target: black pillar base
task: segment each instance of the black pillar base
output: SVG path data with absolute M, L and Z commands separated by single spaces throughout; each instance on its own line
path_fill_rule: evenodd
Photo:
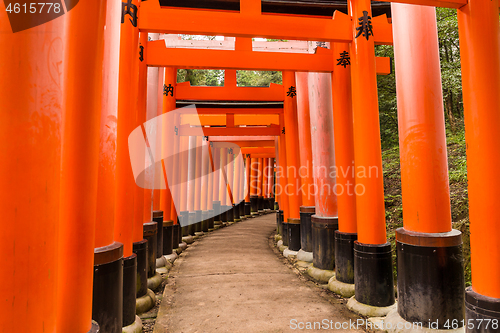
M 500 299 L 486 296 L 477 293 L 472 290 L 472 287 L 468 287 L 465 291 L 465 313 L 466 333 L 496 333 L 500 331 Z M 489 322 L 488 329 L 485 324 Z
M 312 229 L 311 216 L 315 214 L 315 206 L 300 206 L 300 235 L 301 249 L 306 252 L 312 252 Z
M 288 246 L 289 250 L 294 251 L 299 251 L 301 247 L 300 223 L 300 219 L 294 218 L 288 218 Z
M 337 230 L 335 232 L 335 268 L 336 272 L 335 277 L 337 281 L 350 284 L 354 284 L 354 243 L 357 239 L 357 233 L 344 233 Z
M 118 333 L 122 332 L 123 314 L 123 244 L 116 242 L 107 246 L 94 249 L 94 263 L 93 286 L 92 319 L 99 323 L 103 332 Z
M 219 201 L 213 201 L 214 219 L 214 221 L 221 221 L 220 215 L 221 209 L 220 211 L 221 206 L 221 202 Z
M 168 255 L 172 254 L 174 248 L 174 244 L 173 231 L 174 228 L 173 221 L 168 220 L 170 221 L 164 221 L 163 224 L 163 250 L 162 254 L 164 255 Z M 178 245 L 176 245 L 175 247 L 176 249 Z
M 289 237 L 288 226 L 289 226 L 287 222 L 283 221 L 283 215 L 281 218 L 282 233 L 282 237 L 283 245 L 288 247 L 289 245 Z
M 202 216 L 203 212 L 201 210 L 197 210 L 196 212 L 195 210 L 195 232 L 202 232 L 202 222 L 203 218 Z
M 203 211 L 202 213 L 201 230 L 203 232 L 208 232 L 209 226 L 209 212 L 207 211 Z
M 244 205 L 244 210 L 245 216 L 251 216 L 251 203 L 249 202 L 245 202 Z
M 245 202 L 243 201 L 241 202 L 240 202 L 238 206 L 239 208 L 239 213 L 240 219 L 244 218 L 246 214 L 245 213 Z
M 313 265 L 317 268 L 325 270 L 333 270 L 335 267 L 335 241 L 334 236 L 335 230 L 338 230 L 338 217 L 321 217 L 313 214 L 311 217 L 312 244 L 313 260 Z
M 181 232 L 179 224 L 174 224 L 173 227 L 173 249 L 177 249 L 182 239 L 182 235 L 180 235 Z
M 189 212 L 188 215 L 188 234 L 194 236 L 196 231 L 195 220 L 196 222 L 196 213 L 194 212 Z
M 250 195 L 251 210 L 251 214 L 257 214 L 258 212 L 258 196 L 252 195 L 251 197 Z
M 284 238 L 283 227 L 283 212 L 282 210 L 278 210 L 276 214 L 277 224 L 278 234 L 282 236 L 282 240 Z
M 189 235 L 188 224 L 189 217 L 188 219 L 189 212 L 187 211 L 181 211 L 180 214 L 181 235 L 181 242 L 179 243 L 182 243 L 182 237 L 187 236 Z
M 221 222 L 228 222 L 228 212 L 227 212 L 230 207 L 230 206 L 225 205 L 221 205 L 221 211 L 220 218 Z
M 228 206 L 226 207 L 230 207 L 227 211 L 227 222 L 234 222 L 234 205 L 232 206 Z
M 148 274 L 147 276 L 148 256 L 148 243 L 146 239 L 141 240 L 143 241 L 133 243 L 133 252 L 137 257 L 136 262 L 137 270 L 136 293 L 136 298 L 139 298 L 147 294 L 147 282 Z
M 137 258 L 135 254 L 132 255 L 123 259 L 123 322 L 122 327 L 128 326 L 134 323 L 136 318 L 136 284 Z
M 156 247 L 157 245 L 156 251 L 156 255 L 158 259 L 162 256 L 163 246 L 163 211 L 159 210 L 157 211 L 153 211 L 152 216 L 153 214 L 153 216 L 152 220 L 157 223 L 157 232 L 156 236 L 157 238 Z
M 269 209 L 271 210 L 275 210 L 275 201 L 274 197 L 270 197 L 269 199 L 268 197 L 268 201 Z
M 405 320 L 411 322 L 422 322 L 424 327 L 428 327 L 429 323 L 437 323 L 437 329 L 445 329 L 450 328 L 444 326 L 447 322 L 456 321 L 459 327 L 463 327 L 464 311 L 464 278 L 461 231 L 456 230 L 446 233 L 435 234 L 411 232 L 399 227 L 396 231 L 396 239 L 398 270 L 398 313 Z
M 156 253 L 157 245 L 156 243 L 157 239 L 156 235 L 157 231 L 157 222 L 149 222 L 143 224 L 143 237 L 147 240 L 148 244 L 147 265 L 147 277 L 149 278 L 153 277 L 156 273 L 156 257 L 157 259 Z
M 214 220 L 215 222 L 214 210 L 212 209 L 213 210 L 208 210 L 208 216 L 212 216 L 208 219 L 208 228 L 210 229 L 214 229 Z
M 262 196 L 258 196 L 257 205 L 258 203 L 258 211 L 262 213 L 264 210 L 264 197 Z
M 379 245 L 367 244 L 362 244 L 355 240 L 354 247 L 354 266 L 355 288 L 355 295 L 357 301 L 364 304 L 379 307 L 386 307 L 394 304 L 394 286 L 392 266 L 392 255 L 391 244 L 387 243 Z

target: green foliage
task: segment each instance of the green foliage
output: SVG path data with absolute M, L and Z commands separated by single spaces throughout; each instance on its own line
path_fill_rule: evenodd
M 271 83 L 282 84 L 282 71 L 252 71 L 238 70 L 237 73 L 237 86 L 248 87 L 252 86 L 255 87 L 268 87 Z
M 177 74 L 177 82 L 184 82 L 189 81 L 192 86 L 224 86 L 224 70 L 190 69 L 178 69 Z

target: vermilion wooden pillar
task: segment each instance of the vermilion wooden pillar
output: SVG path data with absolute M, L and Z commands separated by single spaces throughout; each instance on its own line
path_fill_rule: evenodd
M 313 165 L 311 137 L 311 128 L 309 102 L 308 73 L 304 72 L 296 72 L 297 94 L 297 105 L 299 134 L 300 150 L 300 162 L 299 175 L 301 180 L 302 196 L 302 204 L 300 207 L 300 231 L 301 251 L 312 253 L 312 232 L 311 217 L 315 211 L 315 197 L 313 171 Z
M 182 236 L 189 236 L 188 223 L 188 201 L 187 197 L 188 193 L 188 175 L 189 153 L 189 137 L 185 136 L 180 136 L 179 139 L 180 144 L 179 149 L 179 156 L 177 166 L 178 164 L 179 171 L 178 171 L 180 183 L 179 197 L 180 207 Z
M 0 115 L 0 137 L 2 141 L 0 152 L 0 212 L 4 220 L 0 237 L 1 263 L 3 272 L 1 277 L 0 290 L 2 296 L 0 326 L 5 332 L 39 332 L 56 330 L 56 313 L 55 309 L 58 286 L 56 277 L 58 266 L 58 239 L 61 163 L 61 148 L 63 84 L 63 48 L 65 15 L 27 30 L 13 33 L 2 1 L 0 5 L 0 42 L 5 48 L 0 54 L 0 98 L 2 102 L 2 111 Z M 78 317 L 78 328 L 80 332 L 88 332 L 91 324 L 91 290 L 86 283 L 84 311 L 73 314 L 68 320 Z M 86 249 L 85 277 L 91 281 L 91 271 L 92 254 Z M 37 221 L 21 232 L 19 228 L 35 217 Z M 97 111 L 92 120 L 96 121 L 100 115 Z M 58 269 L 74 269 L 70 266 Z
M 281 223 L 284 228 L 286 223 L 289 216 L 289 199 L 285 192 L 285 188 L 287 184 L 287 174 L 286 145 L 284 115 L 280 115 L 281 132 L 278 140 L 278 169 L 276 174 L 278 181 L 276 193 L 277 193 L 279 199 L 280 213 L 279 211 L 280 219 L 279 223 Z M 287 241 L 285 236 L 286 235 L 282 234 L 283 238 L 283 242 Z
M 251 211 L 252 215 L 254 215 L 258 214 L 258 193 L 259 189 L 258 184 L 258 174 L 259 168 L 258 159 L 254 158 L 251 158 L 250 171 L 250 191 Z
M 139 44 L 136 53 L 136 57 L 139 58 L 138 65 L 138 80 L 135 88 L 137 91 L 137 98 L 135 112 L 135 127 L 143 125 L 146 120 L 147 106 L 147 68 L 144 57 L 146 56 L 146 47 L 148 39 L 148 34 L 146 32 L 140 33 L 139 40 Z M 143 240 L 143 223 L 149 221 L 144 221 L 144 200 L 145 190 L 140 186 L 134 186 L 134 211 L 133 234 L 133 243 L 140 242 Z M 146 164 L 147 150 L 144 150 L 144 164 Z M 142 50 L 142 57 L 143 61 L 140 61 L 141 55 Z
M 206 173 L 207 171 L 208 184 L 206 194 L 207 207 L 208 229 L 214 229 L 215 215 L 213 204 L 214 179 L 215 171 L 214 173 L 213 158 L 213 153 L 212 142 L 209 142 L 207 149 L 208 154 L 207 159 L 207 166 Z
M 227 179 L 226 194 L 226 204 L 228 208 L 227 213 L 227 222 L 234 222 L 234 177 L 234 155 L 232 149 L 228 149 L 227 160 L 227 165 L 225 169 Z
M 355 243 L 355 286 L 356 300 L 367 305 L 382 307 L 386 307 L 394 304 L 394 296 L 392 270 L 391 247 L 386 238 L 385 212 L 378 103 L 373 34 L 378 32 L 370 30 L 371 10 L 371 4 L 369 0 L 349 0 L 349 11 L 352 16 L 352 27 L 353 39 L 350 50 L 352 99 L 354 129 L 353 131 L 354 143 L 356 184 L 354 188 L 356 196 L 357 220 L 358 239 Z
M 157 97 L 157 107 L 158 105 L 157 113 L 160 117 L 163 113 L 164 94 L 163 90 L 165 71 L 165 67 L 158 67 L 158 84 L 159 92 L 156 97 Z M 161 206 L 161 189 L 156 187 L 153 191 L 153 211 L 159 211 Z M 155 184 L 159 184 L 162 183 L 163 175 L 163 164 L 157 162 L 155 165 L 154 177 L 155 175 Z M 164 133 L 162 129 L 162 133 L 157 133 L 156 138 L 156 152 L 155 156 L 161 156 L 162 152 L 162 141 Z M 175 94 L 175 88 L 174 91 Z
M 235 222 L 241 221 L 239 207 L 240 209 L 240 203 L 241 181 L 242 177 L 241 172 L 242 168 L 241 161 L 242 161 L 241 156 L 237 155 L 236 154 L 236 158 L 234 162 L 234 170 L 233 193 L 233 198 L 235 207 L 233 216 L 235 220 Z
M 214 217 L 214 221 L 221 222 L 221 215 L 220 217 L 221 209 L 221 204 L 219 196 L 220 185 L 219 185 L 221 177 L 220 176 L 220 153 L 221 149 L 218 147 L 213 147 L 213 168 L 214 172 L 213 179 L 213 200 Z
M 398 312 L 404 320 L 422 322 L 424 327 L 436 321 L 438 326 L 433 328 L 445 329 L 446 321 L 456 321 L 459 327 L 463 327 L 464 311 L 464 283 L 461 233 L 457 230 L 452 231 L 446 141 L 436 16 L 434 7 L 398 4 L 392 4 L 393 29 L 398 106 L 398 114 L 404 220 L 404 227 L 396 230 L 398 266 Z M 433 295 L 430 299 L 426 295 Z
M 130 134 L 136 127 L 137 84 L 138 80 L 139 45 L 139 32 L 133 18 L 133 12 L 139 8 L 139 1 L 132 1 L 129 8 L 132 14 L 124 14 L 121 21 L 120 44 L 120 54 L 117 129 L 116 176 L 115 239 L 124 244 L 124 263 L 123 296 L 124 300 L 123 311 L 123 327 L 134 324 L 136 318 L 135 314 L 136 284 L 137 261 L 136 256 L 133 252 L 134 198 L 134 193 L 136 186 L 132 170 L 128 147 L 128 138 Z
M 91 331 L 93 250 L 94 246 L 99 150 L 99 129 L 101 108 L 102 70 L 106 1 L 81 3 L 65 15 L 66 24 L 64 44 L 64 78 L 62 82 L 66 88 L 63 92 L 63 109 L 65 113 L 63 120 L 62 145 L 60 208 L 60 216 L 57 281 L 58 285 L 56 310 L 57 314 L 57 324 L 56 331 L 81 333 Z M 85 40 L 74 37 L 86 35 Z M 79 223 L 73 223 L 76 216 Z
M 195 232 L 202 232 L 202 216 L 201 201 L 202 191 L 201 186 L 202 164 L 202 142 L 203 138 L 200 136 L 196 136 L 196 149 L 195 172 L 195 180 L 194 178 L 195 186 L 194 202 L 195 222 Z
M 289 204 L 289 214 L 287 220 L 289 222 L 300 223 L 300 217 L 299 210 L 301 203 L 301 196 L 299 192 L 300 182 L 300 178 L 298 174 L 298 170 L 300 166 L 299 146 L 298 135 L 298 127 L 296 93 L 295 73 L 285 71 L 283 74 L 283 85 L 286 92 L 284 102 L 284 119 L 286 143 L 287 185 L 285 194 L 288 198 Z
M 274 189 L 274 173 L 275 165 L 274 158 L 268 158 L 268 173 L 267 178 L 268 176 L 268 181 L 267 185 L 268 187 L 267 191 L 269 196 L 269 208 L 274 211 L 274 204 L 275 200 L 273 191 Z
M 177 131 L 173 138 L 173 156 L 172 161 L 173 165 L 171 169 L 174 182 L 180 180 L 180 170 L 179 166 L 180 152 L 180 137 Z M 173 199 L 172 202 L 170 219 L 174 221 L 174 224 L 178 224 L 180 217 L 180 192 L 179 194 L 180 187 L 176 186 L 171 193 Z M 180 120 L 180 115 L 176 112 L 174 116 L 174 129 L 179 128 Z M 175 95 L 175 88 L 174 93 Z
M 148 67 L 147 69 L 148 73 L 147 78 L 147 120 L 150 120 L 154 118 L 158 115 L 158 100 L 159 86 L 158 77 L 159 67 Z M 144 221 L 152 221 L 152 213 L 153 209 L 152 205 L 153 193 L 153 189 L 146 188 L 144 191 Z M 146 172 L 146 176 L 150 183 L 154 183 L 154 176 L 155 168 L 149 168 Z M 152 40 L 158 40 L 159 36 L 158 32 L 153 34 L 148 34 L 148 38 Z
M 196 136 L 189 136 L 189 145 L 187 170 L 187 200 L 188 222 L 188 231 L 190 235 L 194 235 L 195 231 L 194 221 L 196 217 L 195 208 L 195 203 L 196 189 L 195 185 L 196 165 L 196 143 L 197 139 Z
M 221 203 L 221 222 L 227 222 L 227 210 L 229 209 L 228 192 L 227 173 L 226 173 L 228 157 L 228 148 L 220 148 L 220 161 L 219 184 L 219 199 Z
M 173 86 L 173 91 L 163 92 L 163 105 L 162 114 L 168 113 L 176 109 L 176 103 L 175 90 L 177 75 L 177 69 L 170 67 L 166 67 L 164 73 L 164 87 Z M 168 123 L 164 123 L 162 127 L 161 140 L 161 146 L 164 153 L 163 156 L 172 156 L 174 153 L 174 146 L 171 141 L 172 133 L 175 133 L 175 124 Z M 167 189 L 160 191 L 160 210 L 163 210 L 164 221 L 172 221 L 171 217 L 172 197 L 171 191 L 168 185 L 168 179 L 165 179 Z M 167 167 L 170 168 L 170 166 L 165 166 L 165 171 Z M 172 119 L 172 117 L 168 117 L 168 119 Z
M 201 186 L 200 209 L 202 212 L 202 232 L 208 232 L 209 226 L 209 220 L 210 218 L 208 208 L 208 193 L 212 193 L 212 191 L 209 178 L 211 174 L 209 150 L 208 142 L 205 141 L 205 137 L 203 142 L 204 146 L 202 151 L 201 172 Z
M 315 185 L 315 215 L 311 215 L 312 229 L 312 251 L 314 256 L 313 263 L 316 268 L 327 270 L 333 270 L 335 266 L 335 253 L 334 234 L 338 227 L 337 193 L 339 189 L 336 185 L 335 170 L 331 167 L 335 166 L 335 157 L 333 123 L 332 89 L 331 84 L 331 73 L 310 73 L 308 81 L 309 87 L 310 116 L 312 143 L 313 172 Z
M 263 178 L 264 180 L 263 173 L 263 169 L 264 165 L 263 158 L 257 158 L 258 164 L 257 185 L 257 197 L 258 195 L 257 203 L 257 207 L 258 210 L 262 215 L 263 211 Z
M 120 12 L 121 4 L 110 0 L 107 4 L 106 19 L 106 29 L 104 33 L 104 55 L 102 67 L 103 80 L 101 98 L 100 143 L 98 170 L 97 199 L 94 254 L 94 265 L 92 311 L 92 317 L 99 325 L 101 330 L 115 333 L 122 332 L 123 312 L 123 244 L 114 241 L 115 203 L 116 178 L 115 180 L 116 164 L 116 121 L 118 100 L 119 56 Z
M 247 154 L 245 160 L 245 179 L 246 183 L 245 192 L 245 214 L 246 218 L 251 217 L 251 201 L 250 197 L 251 193 L 251 161 L 250 154 Z
M 500 190 L 500 177 L 498 173 L 500 140 L 498 133 L 500 126 L 500 76 L 499 5 L 498 0 L 486 1 L 471 0 L 458 10 L 458 20 L 459 26 L 465 125 L 466 132 L 468 180 L 468 189 L 470 212 L 472 288 L 466 290 L 466 320 L 493 318 L 499 320 L 498 304 L 500 297 L 500 225 L 496 199 Z M 473 330 L 468 328 L 468 332 L 493 332 L 497 329 L 491 328 L 484 330 L 476 325 Z M 490 315 L 485 315 L 483 311 L 489 311 Z

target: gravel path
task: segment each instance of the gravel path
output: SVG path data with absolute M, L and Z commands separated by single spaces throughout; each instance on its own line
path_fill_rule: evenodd
M 347 329 L 335 329 L 335 323 L 344 323 L 355 322 L 359 318 L 347 310 L 340 299 L 334 297 L 328 292 L 309 282 L 284 264 L 285 260 L 276 254 L 276 250 L 269 246 L 269 238 L 275 227 L 275 214 L 270 214 L 240 222 L 207 235 L 190 246 L 177 260 L 170 273 L 154 331 L 156 333 L 173 332 L 177 333 L 198 332 L 295 332 L 300 331 L 315 332 L 324 331 L 328 325 L 338 332 L 364 332 L 363 330 Z M 321 330 L 306 329 L 315 322 L 320 322 L 324 326 Z

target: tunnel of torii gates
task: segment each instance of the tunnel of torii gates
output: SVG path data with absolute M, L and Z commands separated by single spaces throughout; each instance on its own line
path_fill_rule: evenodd
M 357 303 L 385 309 L 394 307 L 391 249 L 386 234 L 376 75 L 390 73 L 390 59 L 375 57 L 374 44 L 393 44 L 397 88 L 404 226 L 396 231 L 398 276 L 397 314 L 405 321 L 428 323 L 438 321 L 442 330 L 451 319 L 459 329 L 471 332 L 497 332 L 500 315 L 500 219 L 497 201 L 500 196 L 500 135 L 500 49 L 498 0 L 402 0 L 386 5 L 386 14 L 372 17 L 372 5 L 368 0 L 351 0 L 332 16 L 263 13 L 260 0 L 240 0 L 236 10 L 161 7 L 158 1 L 80 1 L 68 14 L 13 35 L 3 5 L 0 15 L 0 40 L 5 49 L 0 53 L 1 145 L 1 178 L 0 211 L 4 221 L 1 236 L 2 269 L 0 325 L 3 332 L 96 332 L 114 332 L 139 324 L 135 306 L 152 292 L 158 276 L 154 271 L 187 238 L 229 222 L 277 209 L 277 225 L 285 246 L 310 258 L 317 270 L 336 271 L 337 282 L 354 288 Z M 458 14 L 467 151 L 471 239 L 472 287 L 464 288 L 460 232 L 452 229 L 435 7 L 458 8 Z M 200 127 L 193 127 L 194 115 L 180 115 L 165 127 L 176 132 L 171 141 L 160 140 L 161 149 L 173 148 L 172 168 L 182 184 L 177 194 L 167 188 L 142 188 L 135 183 L 128 148 L 128 137 L 133 130 L 150 119 L 195 103 Z M 191 87 L 187 82 L 176 84 L 176 68 L 226 69 L 224 87 Z M 236 70 L 282 70 L 284 84 L 267 87 L 236 87 Z M 222 43 L 173 40 L 165 34 L 229 35 Z M 253 37 L 289 40 L 281 43 L 251 42 Z M 481 319 L 493 319 L 488 328 L 478 325 Z M 207 173 L 208 184 L 198 181 L 201 174 Z M 175 193 L 182 198 L 177 206 L 172 199 Z M 307 41 L 321 41 L 316 50 Z M 234 151 L 222 142 L 242 147 Z M 161 180 L 161 168 L 153 177 Z

